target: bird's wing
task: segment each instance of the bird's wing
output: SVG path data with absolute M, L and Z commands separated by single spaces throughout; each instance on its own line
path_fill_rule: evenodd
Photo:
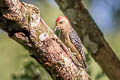
M 77 49 L 85 62 L 86 60 L 84 52 L 83 46 L 79 37 L 76 31 L 72 28 L 72 30 L 69 35 L 70 39 L 72 43 L 73 44 L 74 44 Z

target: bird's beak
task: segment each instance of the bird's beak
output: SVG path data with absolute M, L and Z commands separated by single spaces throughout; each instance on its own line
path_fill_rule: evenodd
M 53 31 L 55 32 L 60 29 L 56 26 Z
M 53 31 L 60 39 L 61 34 L 61 30 L 60 29 L 58 26 L 56 26 Z

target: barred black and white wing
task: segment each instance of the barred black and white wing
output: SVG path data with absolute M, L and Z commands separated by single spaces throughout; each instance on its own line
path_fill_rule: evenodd
M 85 63 L 86 60 L 84 52 L 83 46 L 79 37 L 76 31 L 72 28 L 72 30 L 69 35 L 70 39 L 72 43 L 73 45 L 74 43 L 74 45 L 79 52 L 82 57 L 84 64 L 84 66 L 86 66 Z

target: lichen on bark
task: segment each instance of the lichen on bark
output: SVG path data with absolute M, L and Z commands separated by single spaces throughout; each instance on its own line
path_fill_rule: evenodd
M 25 47 L 29 51 L 31 56 L 39 62 L 50 74 L 54 80 L 90 80 L 90 78 L 88 74 L 86 73 L 85 69 L 79 68 L 75 65 L 71 56 L 71 52 L 68 51 L 66 46 L 61 42 L 47 25 L 40 16 L 40 12 L 38 8 L 33 5 L 22 2 L 22 3 L 17 0 L 0 0 L 0 15 L 1 13 L 0 22 L 0 28 L 7 32 L 10 38 L 11 38 L 18 42 Z M 6 9 L 3 8 L 7 7 L 6 8 Z M 5 5 L 2 5 L 3 4 Z

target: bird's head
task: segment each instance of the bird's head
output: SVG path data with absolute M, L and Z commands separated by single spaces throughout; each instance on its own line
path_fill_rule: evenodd
M 59 30 L 64 30 L 70 28 L 70 23 L 67 17 L 65 16 L 61 16 L 57 18 L 56 21 L 56 26 L 54 30 L 54 31 Z

